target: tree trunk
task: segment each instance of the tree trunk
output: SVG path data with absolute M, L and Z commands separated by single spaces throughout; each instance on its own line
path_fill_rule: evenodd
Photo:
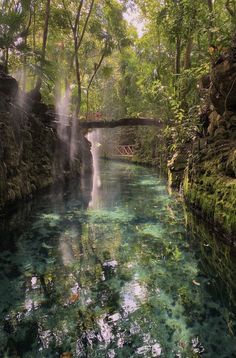
M 80 111 L 81 105 L 81 92 L 82 94 L 81 87 L 81 81 L 80 68 L 78 52 L 78 40 L 77 35 L 78 34 L 74 33 L 74 48 L 75 54 L 74 52 L 75 64 L 76 75 L 77 85 L 77 98 L 76 111 L 75 113 L 77 118 L 79 118 Z
M 45 19 L 43 36 L 43 40 L 41 58 L 40 69 L 40 73 L 37 80 L 36 86 L 36 90 L 39 91 L 41 87 L 42 83 L 42 73 L 45 61 L 46 55 L 46 49 L 48 33 L 49 22 L 50 14 L 50 4 L 51 0 L 47 0 L 46 7 Z
M 232 1 L 228 0 L 225 3 L 225 7 L 228 12 L 229 13 L 231 17 L 231 21 L 233 29 L 233 46 L 235 46 L 236 44 L 236 5 L 235 1 L 231 2 Z
M 176 66 L 175 71 L 176 75 L 179 75 L 181 71 L 181 39 L 180 35 L 177 35 L 176 42 Z
M 28 54 L 24 53 L 23 58 L 23 71 L 22 88 L 24 92 L 26 88 L 26 82 L 27 64 L 27 55 Z M 29 30 L 31 25 L 32 17 L 32 11 L 30 7 L 30 10 L 29 21 L 27 27 L 25 31 L 24 43 L 25 47 L 27 47 L 28 35 Z
M 208 6 L 210 18 L 209 16 L 209 22 L 210 28 L 208 32 L 208 36 L 209 44 L 210 46 L 214 44 L 213 43 L 214 37 L 212 32 L 211 31 L 212 26 L 213 28 L 214 22 L 214 15 L 213 0 L 208 0 Z
M 24 52 L 23 59 L 23 74 L 22 85 L 22 89 L 25 93 L 26 87 L 26 72 L 27 60 L 27 56 Z M 27 47 L 27 35 L 25 38 L 25 44 Z
M 78 35 L 79 27 L 80 29 L 81 12 L 84 2 L 84 0 L 80 0 L 78 6 L 74 24 L 72 19 L 68 14 L 68 20 L 73 34 L 74 44 L 74 52 L 75 68 L 77 85 L 78 89 L 77 90 L 77 103 L 76 108 L 75 115 L 78 119 L 80 113 L 81 105 L 82 94 L 81 87 L 81 78 L 80 69 L 79 56 L 78 52 L 81 46 L 87 27 L 89 19 L 91 15 L 95 0 L 91 0 L 90 7 L 83 26 L 80 37 Z M 64 8 L 67 12 L 66 0 L 62 0 Z
M 74 29 L 73 33 L 74 37 L 75 60 L 76 74 L 78 90 L 78 96 L 76 110 L 76 116 L 78 119 L 80 113 L 81 105 L 82 94 L 81 87 L 81 82 L 80 67 L 78 53 L 79 50 L 83 41 L 84 36 L 87 28 L 88 22 L 90 18 L 94 4 L 94 0 L 92 0 L 89 9 L 81 34 L 80 38 L 78 40 L 78 33 L 80 18 L 81 10 L 83 5 L 83 1 L 80 1 L 80 5 L 78 9 L 77 15 L 74 28 L 72 25 L 72 30 Z
M 36 50 L 36 5 L 34 1 L 33 10 L 33 34 L 32 32 L 33 38 L 33 48 L 34 54 L 35 56 Z
M 89 97 L 90 89 L 94 79 L 102 64 L 106 54 L 107 44 L 106 42 L 106 44 L 102 54 L 98 64 L 96 66 L 94 70 L 94 72 L 89 82 L 87 90 L 87 99 L 86 103 L 87 107 L 86 114 L 86 118 L 88 118 L 89 104 Z
M 184 64 L 184 69 L 188 69 L 191 68 L 191 56 L 193 44 L 193 39 L 191 35 L 190 36 L 188 39 L 185 53 Z

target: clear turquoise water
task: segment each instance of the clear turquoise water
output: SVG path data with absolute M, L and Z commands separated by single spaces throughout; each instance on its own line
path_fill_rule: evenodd
M 168 194 L 166 183 L 152 169 L 121 163 L 103 162 L 101 172 L 101 186 L 90 204 L 88 183 L 82 182 L 82 191 L 74 184 L 62 190 L 43 195 L 35 201 L 24 205 L 15 212 L 0 221 L 0 249 L 0 356 L 7 357 L 194 357 L 228 358 L 236 357 L 235 301 L 236 295 L 235 281 L 236 267 L 235 260 L 230 253 L 230 248 L 216 242 L 214 237 L 200 224 L 196 225 L 186 214 L 182 205 L 175 197 Z M 190 223 L 186 229 L 186 219 Z

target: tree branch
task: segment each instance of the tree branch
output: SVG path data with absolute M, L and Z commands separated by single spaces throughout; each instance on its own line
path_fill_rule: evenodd
M 81 13 L 82 8 L 83 4 L 83 0 L 81 0 L 78 8 L 77 13 L 75 20 L 74 30 L 76 35 L 77 37 L 77 35 L 79 24 Z
M 66 12 L 67 17 L 72 31 L 73 31 L 74 25 L 73 27 L 72 21 L 69 15 L 67 8 L 65 4 L 65 0 L 62 0 L 63 5 L 64 9 Z
M 101 66 L 106 54 L 106 48 L 105 48 L 100 59 L 99 63 L 97 64 L 93 74 L 89 82 L 88 87 L 87 89 L 89 90 L 96 75 Z
M 87 109 L 86 118 L 88 117 L 89 103 L 89 91 L 95 77 L 97 73 L 100 68 L 105 57 L 107 48 L 108 40 L 106 40 L 105 46 L 100 59 L 99 62 L 95 67 L 93 75 L 92 75 L 87 88 Z
M 46 55 L 46 49 L 48 33 L 49 22 L 50 14 L 50 10 L 51 0 L 47 0 L 46 7 L 46 16 L 44 26 L 43 37 L 42 50 L 40 68 L 40 74 L 38 77 L 36 85 L 36 90 L 39 91 L 41 87 L 42 83 L 42 73 Z
M 86 30 L 88 22 L 92 12 L 95 0 L 92 0 L 90 6 L 89 11 L 86 18 L 85 23 L 83 27 L 83 29 L 77 45 L 78 46 L 78 50 L 79 49 L 82 43 Z

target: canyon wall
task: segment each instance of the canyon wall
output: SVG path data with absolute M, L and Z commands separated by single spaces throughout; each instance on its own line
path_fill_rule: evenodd
M 4 208 L 6 204 L 12 203 L 20 199 L 30 197 L 36 192 L 54 183 L 65 180 L 69 177 L 73 177 L 80 178 L 82 171 L 90 171 L 92 167 L 92 160 L 90 150 L 90 144 L 78 128 L 76 135 L 76 149 L 74 157 L 71 160 L 70 149 L 70 143 L 64 142 L 58 137 L 56 127 L 56 115 L 53 107 L 45 105 L 41 100 L 41 95 L 33 92 L 26 94 L 20 91 L 16 80 L 2 71 L 0 71 L 0 209 Z M 66 130 L 70 131 L 70 127 Z

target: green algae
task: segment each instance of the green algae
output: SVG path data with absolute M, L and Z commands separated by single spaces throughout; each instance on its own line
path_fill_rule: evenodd
M 64 352 L 71 352 L 74 356 L 105 357 L 111 355 L 119 357 L 151 357 L 155 351 L 160 353 L 156 356 L 171 358 L 176 355 L 187 358 L 202 354 L 206 357 L 230 357 L 235 348 L 234 306 L 236 294 L 230 287 L 235 271 L 235 264 L 228 249 L 219 247 L 209 252 L 209 247 L 214 241 L 212 237 L 191 235 L 197 228 L 190 224 L 187 231 L 184 225 L 184 213 L 181 204 L 168 194 L 163 181 L 158 177 L 156 188 L 154 184 L 156 176 L 152 170 L 134 166 L 130 172 L 128 164 L 105 163 L 102 169 L 102 185 L 100 190 L 99 207 L 85 208 L 82 200 L 73 196 L 59 200 L 63 195 L 46 200 L 20 218 L 27 223 L 19 233 L 13 223 L 1 232 L 1 237 L 13 246 L 1 250 L 0 257 L 2 268 L 0 279 L 1 294 L 0 353 L 18 354 L 24 358 L 59 356 Z
M 193 181 L 190 181 L 186 170 L 183 187 L 184 195 L 188 203 L 194 208 L 198 209 L 201 213 L 201 215 L 206 217 L 209 221 L 213 221 L 215 225 L 223 229 L 226 234 L 233 237 L 236 235 L 236 179 L 218 174 L 211 173 L 209 176 L 208 172 L 198 176 L 197 180 Z
M 134 217 L 134 215 L 133 215 L 126 210 L 124 210 L 120 208 L 114 208 L 114 210 L 113 211 L 101 209 L 97 210 L 98 209 L 89 209 L 87 213 L 90 218 L 91 223 L 127 223 L 131 221 Z

